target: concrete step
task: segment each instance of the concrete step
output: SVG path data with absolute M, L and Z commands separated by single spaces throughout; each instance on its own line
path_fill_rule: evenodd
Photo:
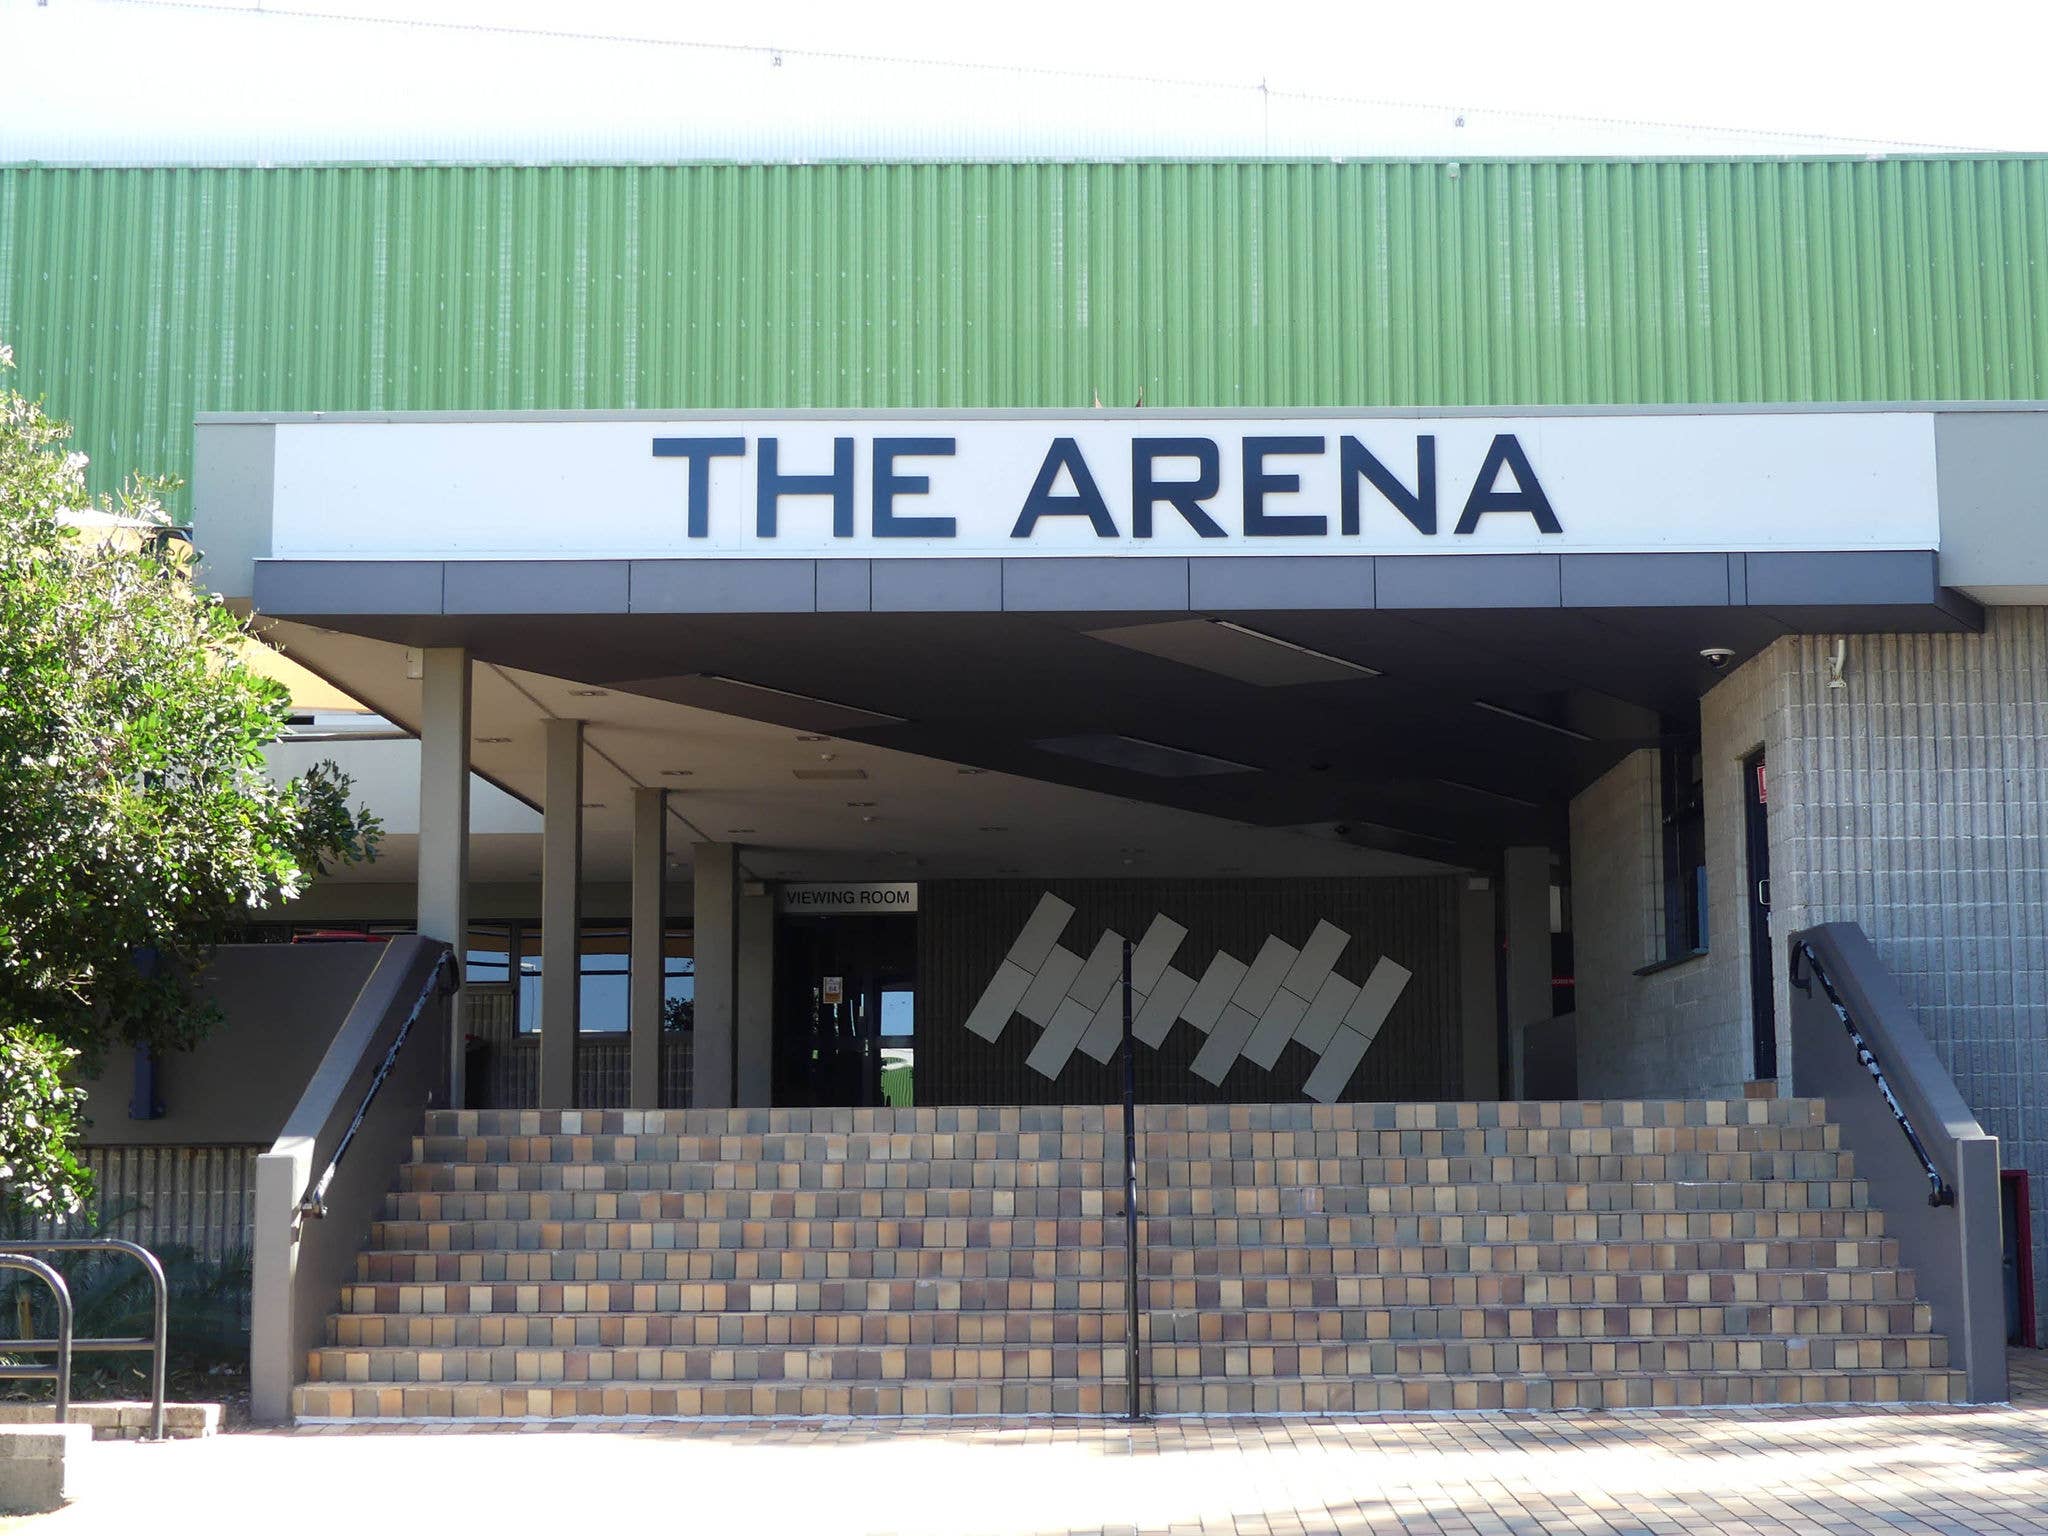
M 1476 1187 L 1617 1188 L 1644 1186 L 1714 1187 L 1854 1182 L 1849 1153 L 1807 1152 L 1673 1154 L 1669 1156 L 1512 1159 L 1340 1159 L 1183 1164 L 1141 1171 L 1139 1187 L 1145 1197 L 1168 1191 L 1244 1191 L 1303 1188 L 1434 1191 Z M 432 1160 L 402 1166 L 399 1187 L 406 1190 L 631 1189 L 761 1192 L 936 1189 L 1038 1191 L 1072 1188 L 1122 1190 L 1122 1170 L 1075 1161 L 911 1162 L 466 1161 Z
M 1779 1099 L 1522 1102 L 1183 1104 L 1138 1106 L 1138 1132 L 1199 1134 L 1342 1130 L 1677 1128 L 1689 1126 L 1808 1126 L 1828 1123 L 1821 1100 Z M 1121 1106 L 1012 1106 L 606 1110 L 429 1110 L 424 1127 L 426 1135 L 647 1135 L 730 1136 L 811 1134 L 856 1135 L 1087 1133 L 1121 1135 Z
M 295 1412 L 308 1420 L 679 1417 L 996 1416 L 1022 1414 L 1118 1415 L 1125 1411 L 1123 1382 L 1109 1381 L 1004 1381 L 591 1383 L 529 1380 L 484 1385 L 308 1384 L 294 1394 Z M 1816 1403 L 1926 1403 L 1964 1400 L 1961 1372 L 1854 1369 L 1774 1373 L 1743 1371 L 1686 1373 L 1594 1372 L 1458 1377 L 1425 1374 L 1398 1381 L 1342 1376 L 1167 1382 L 1143 1386 L 1140 1405 L 1159 1415 L 1354 1413 L 1496 1409 L 1562 1409 Z

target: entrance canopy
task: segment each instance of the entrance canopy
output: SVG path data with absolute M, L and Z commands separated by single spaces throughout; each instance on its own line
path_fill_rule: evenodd
M 693 744 L 758 735 L 758 771 L 700 838 L 823 851 L 845 872 L 901 867 L 908 822 L 952 816 L 960 873 L 1029 873 L 1063 837 L 1066 864 L 1219 872 L 1280 846 L 1294 870 L 1490 864 L 1504 846 L 1559 842 L 1568 798 L 1628 752 L 1690 731 L 1699 696 L 1728 668 L 1790 632 L 1968 630 L 1982 612 L 1954 587 L 1998 580 L 1950 568 L 1944 543 L 1975 550 L 2000 507 L 1983 458 L 1944 448 L 1962 432 L 2040 431 L 2035 412 L 1696 410 L 1625 414 L 1049 413 L 205 418 L 199 427 L 196 528 L 214 586 L 271 618 L 294 656 L 402 723 L 417 719 L 402 648 L 461 646 L 505 684 L 478 689 L 476 767 L 534 799 L 540 748 L 493 724 L 492 689 L 506 696 L 506 721 L 539 708 L 613 726 L 612 763 L 631 784 L 696 792 Z M 751 812 L 796 784 L 810 797 L 785 831 L 764 828 Z M 901 760 L 904 784 L 841 750 L 850 745 Z

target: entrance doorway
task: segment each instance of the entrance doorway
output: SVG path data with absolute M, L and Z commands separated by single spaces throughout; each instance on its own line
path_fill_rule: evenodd
M 908 1105 L 914 1102 L 916 917 L 908 915 L 784 916 L 777 936 L 773 1100 L 777 1106 L 849 1106 Z
M 1778 1076 L 1775 1012 L 1774 959 L 1770 917 L 1770 871 L 1767 832 L 1767 779 L 1765 753 L 1760 749 L 1743 760 L 1747 878 L 1746 898 L 1750 957 L 1750 987 L 1753 1045 L 1753 1080 L 1771 1081 Z

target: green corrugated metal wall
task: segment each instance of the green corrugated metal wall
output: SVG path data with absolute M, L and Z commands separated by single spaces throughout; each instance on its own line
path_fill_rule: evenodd
M 1091 400 L 1158 405 L 1421 405 L 2025 398 L 2048 397 L 2048 159 L 1407 163 L 1212 163 L 597 167 L 0 168 L 0 336 L 16 346 L 22 385 L 77 422 L 103 487 L 130 467 L 188 473 L 192 415 L 209 410 L 700 407 L 1086 406 Z

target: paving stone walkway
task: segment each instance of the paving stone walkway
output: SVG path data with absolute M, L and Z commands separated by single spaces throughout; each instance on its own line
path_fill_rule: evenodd
M 1999 1409 L 1797 1409 L 1391 1417 L 1349 1420 L 1181 1420 L 1131 1428 L 1097 1422 L 826 1424 L 810 1422 L 612 1427 L 323 1429 L 234 1435 L 176 1446 L 105 1445 L 93 1490 L 69 1510 L 19 1525 L 33 1536 L 199 1529 L 214 1535 L 437 1530 L 650 1530 L 804 1536 L 891 1532 L 1007 1536 L 1107 1531 L 1285 1536 L 1321 1532 L 1876 1533 L 2048 1532 L 2048 1356 L 2015 1357 L 2015 1402 Z

